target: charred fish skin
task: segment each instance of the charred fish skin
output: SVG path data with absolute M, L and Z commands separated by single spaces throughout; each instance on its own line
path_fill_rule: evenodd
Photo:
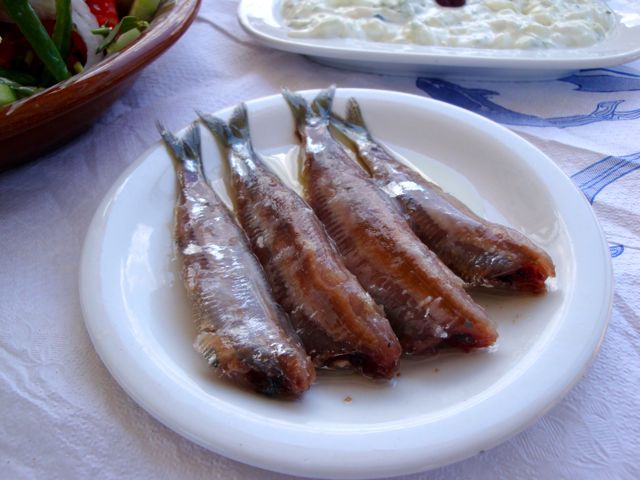
M 297 133 L 304 149 L 302 176 L 305 196 L 335 242 L 347 267 L 356 277 L 377 303 L 382 304 L 406 354 L 424 353 L 444 345 L 468 350 L 493 345 L 498 335 L 482 309 L 464 290 L 462 281 L 457 277 L 416 237 L 391 199 L 378 188 L 362 168 L 349 155 L 345 146 L 334 139 L 329 130 L 330 115 L 334 88 L 320 93 L 309 107 L 303 97 L 285 90 L 283 94 L 294 115 Z
M 401 208 L 415 233 L 450 269 L 470 286 L 492 287 L 534 293 L 544 293 L 547 277 L 555 277 L 555 267 L 549 255 L 525 236 L 516 230 L 485 220 L 471 211 L 467 206 L 425 178 L 416 171 L 398 160 L 381 144 L 373 139 L 365 123 L 359 104 L 353 98 L 348 101 L 346 121 L 333 115 L 332 125 L 353 147 L 360 161 L 375 181 Z
M 269 396 L 288 398 L 296 398 L 309 388 L 315 379 L 315 370 L 283 312 L 273 299 L 260 265 L 250 250 L 245 236 L 226 206 L 209 185 L 204 175 L 200 153 L 199 129 L 197 124 L 191 126 L 183 141 L 179 139 L 158 124 L 158 129 L 173 158 L 178 180 L 178 197 L 175 212 L 175 241 L 184 285 L 194 311 L 198 334 L 194 346 L 222 376 Z
M 217 139 L 226 160 L 227 185 L 234 204 L 236 214 L 250 241 L 253 250 L 263 266 L 275 297 L 288 314 L 307 351 L 318 367 L 340 367 L 344 363 L 367 376 L 378 378 L 390 378 L 393 374 L 402 351 L 398 340 L 381 310 L 344 265 L 320 221 L 302 198 L 282 182 L 254 150 L 251 141 L 246 107 L 242 103 L 234 112 L 228 124 L 222 120 L 208 115 L 201 115 L 201 119 Z

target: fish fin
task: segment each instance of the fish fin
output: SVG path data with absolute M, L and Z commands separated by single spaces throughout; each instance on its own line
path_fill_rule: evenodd
M 291 91 L 284 87 L 281 92 L 284 98 L 291 110 L 295 120 L 296 126 L 300 127 L 305 125 L 308 118 L 312 117 L 312 113 L 306 100 L 300 95 Z
M 327 89 L 320 92 L 313 101 L 311 105 L 312 111 L 319 116 L 324 119 L 329 120 L 331 114 L 332 106 L 336 88 L 334 84 Z

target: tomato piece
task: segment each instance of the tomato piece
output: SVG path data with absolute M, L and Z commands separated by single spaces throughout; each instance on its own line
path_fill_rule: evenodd
M 106 25 L 110 27 L 115 27 L 120 20 L 117 11 L 116 0 L 85 0 L 85 2 L 89 7 L 90 10 L 96 18 L 99 26 Z
M 35 56 L 29 66 L 24 64 L 24 60 L 27 54 L 32 48 L 28 42 L 15 24 L 5 23 L 0 22 L 0 37 L 2 37 L 2 42 L 0 42 L 0 67 L 10 69 L 17 68 L 37 75 L 41 66 L 40 60 Z M 74 29 L 71 33 L 71 44 L 68 57 L 65 60 L 69 69 L 73 72 L 73 66 L 77 61 L 84 65 L 87 57 L 87 48 L 81 36 Z M 43 24 L 46 30 L 51 34 L 54 28 L 55 22 L 51 20 L 44 20 Z
M 12 68 L 14 62 L 16 58 L 23 58 L 26 53 L 31 47 L 15 24 L 0 23 L 0 37 L 2 37 L 2 42 L 0 42 L 0 67 L 7 68 Z

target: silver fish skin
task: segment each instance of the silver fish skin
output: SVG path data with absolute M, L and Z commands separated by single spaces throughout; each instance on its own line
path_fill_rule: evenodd
M 381 310 L 345 266 L 320 221 L 306 202 L 274 173 L 254 150 L 251 141 L 246 107 L 242 104 L 236 108 L 228 124 L 221 119 L 208 115 L 201 115 L 201 119 L 217 139 L 226 162 L 226 180 L 236 214 L 250 241 L 253 250 L 262 264 L 277 301 L 283 306 L 309 354 L 317 367 L 340 368 L 351 368 L 373 378 L 390 378 L 394 373 L 402 351 L 398 340 Z
M 160 125 L 158 127 L 164 141 L 173 158 L 179 186 L 175 215 L 175 242 L 181 266 L 182 279 L 193 310 L 198 332 L 195 347 L 222 376 L 256 391 L 273 397 L 296 398 L 308 389 L 315 379 L 315 369 L 282 310 L 275 302 L 260 265 L 250 249 L 245 235 L 234 220 L 230 211 L 207 182 L 203 170 L 200 148 L 199 128 L 197 124 L 190 127 L 183 141 L 178 139 Z
M 335 242 L 347 267 L 376 301 L 384 307 L 386 314 L 406 354 L 427 353 L 444 346 L 459 348 L 465 350 L 488 347 L 496 341 L 497 333 L 483 310 L 464 290 L 462 281 L 456 276 L 415 236 L 398 208 L 349 154 L 345 146 L 334 139 L 329 129 L 331 107 L 334 93 L 333 88 L 320 93 L 310 106 L 302 97 L 289 91 L 282 92 L 294 115 L 297 133 L 305 150 L 301 177 L 305 196 Z
M 390 196 L 402 210 L 415 233 L 450 269 L 470 286 L 491 287 L 534 293 L 546 292 L 546 279 L 555 276 L 555 267 L 549 255 L 520 232 L 508 227 L 485 220 L 471 211 L 468 207 L 433 183 L 425 179 L 420 173 L 396 159 L 385 146 L 373 138 L 366 126 L 359 104 L 352 98 L 347 103 L 347 118 L 343 120 L 334 114 L 332 118 L 332 127 L 339 132 L 338 138 L 347 141 L 357 154 L 359 160 L 380 188 Z

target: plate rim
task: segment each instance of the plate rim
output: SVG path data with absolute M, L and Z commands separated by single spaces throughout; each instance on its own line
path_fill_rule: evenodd
M 159 148 L 161 142 L 156 142 L 145 151 L 129 166 L 112 186 L 102 200 L 92 220 L 82 249 L 79 280 L 81 306 L 85 325 L 96 351 L 112 376 L 131 398 L 156 419 L 181 435 L 210 450 L 244 463 L 282 473 L 303 475 L 321 478 L 380 478 L 385 476 L 415 473 L 452 463 L 477 454 L 480 448 L 475 444 L 462 450 L 458 449 L 427 465 L 416 458 L 409 464 L 387 466 L 376 471 L 364 470 L 362 464 L 341 465 L 338 470 L 326 464 L 326 457 L 322 455 L 314 461 L 307 459 L 305 464 L 292 465 L 283 459 L 282 454 L 274 461 L 272 448 L 249 452 L 243 446 L 227 445 L 213 439 L 204 439 L 190 430 L 183 417 L 167 411 L 131 380 L 130 372 L 124 371 L 118 361 L 126 345 L 121 342 L 119 350 L 101 338 L 108 315 L 104 307 L 96 298 L 96 290 L 100 290 L 100 282 L 96 275 L 101 243 L 111 207 L 121 189 L 125 187 L 129 177 L 145 163 L 151 153 Z M 508 140 L 518 143 L 547 162 L 546 166 L 555 170 L 558 175 L 555 181 L 569 182 L 586 210 L 605 253 L 603 266 L 607 278 L 603 278 L 604 288 L 597 323 L 599 327 L 597 338 L 592 339 L 593 347 L 577 368 L 573 368 L 561 388 L 555 388 L 552 395 L 548 395 L 542 400 L 544 404 L 526 413 L 526 419 L 511 427 L 494 432 L 482 444 L 481 450 L 492 448 L 528 427 L 559 402 L 580 379 L 592 363 L 604 338 L 611 313 L 613 297 L 613 269 L 604 234 L 597 218 L 580 191 L 553 161 L 529 142 L 503 126 L 469 111 L 435 100 L 415 95 L 385 90 L 367 89 L 338 89 L 346 95 L 368 94 L 395 97 L 408 97 L 413 101 L 425 102 L 466 117 L 506 136 Z M 271 95 L 246 102 L 251 110 L 251 104 L 272 102 L 281 95 Z M 301 94 L 312 95 L 319 90 L 304 90 Z M 218 115 L 230 112 L 230 107 L 217 111 Z
M 238 21 L 245 31 L 252 37 L 268 47 L 288 52 L 300 54 L 329 61 L 353 62 L 354 67 L 366 63 L 398 67 L 407 66 L 440 68 L 445 67 L 455 68 L 488 69 L 504 69 L 525 71 L 538 70 L 564 72 L 588 68 L 604 68 L 619 65 L 640 58 L 640 41 L 634 49 L 624 49 L 615 54 L 578 57 L 574 56 L 543 58 L 527 56 L 528 51 L 523 49 L 523 55 L 511 56 L 500 56 L 501 50 L 495 49 L 479 49 L 469 48 L 454 50 L 450 53 L 441 53 L 437 51 L 419 51 L 419 46 L 412 46 L 414 50 L 398 52 L 375 49 L 375 42 L 362 42 L 372 44 L 372 48 L 354 48 L 339 46 L 325 45 L 313 38 L 300 39 L 275 36 L 255 25 L 250 18 L 247 5 L 254 0 L 240 0 L 237 10 Z M 635 25 L 631 28 L 640 38 L 640 25 Z M 267 0 L 270 6 L 281 0 Z M 589 50 L 591 47 L 569 50 L 574 51 Z M 430 46 L 423 46 L 426 50 Z

